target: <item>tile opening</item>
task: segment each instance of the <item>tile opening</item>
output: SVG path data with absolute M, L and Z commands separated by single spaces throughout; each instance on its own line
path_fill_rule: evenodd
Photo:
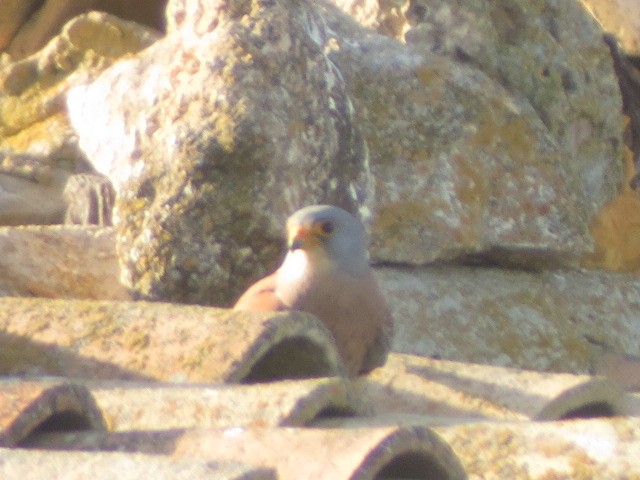
M 381 468 L 374 478 L 375 480 L 394 479 L 409 479 L 420 480 L 425 479 L 436 480 L 441 479 L 445 480 L 451 478 L 445 469 L 432 459 L 429 455 L 422 451 L 409 451 L 399 455 Z
M 16 446 L 26 448 L 34 447 L 38 443 L 38 439 L 45 434 L 58 433 L 68 433 L 80 431 L 88 431 L 95 430 L 95 426 L 89 418 L 77 412 L 71 411 L 61 411 L 53 414 L 40 423 L 23 439 Z
M 374 477 L 375 480 L 392 479 L 409 479 L 420 480 L 425 479 L 436 480 L 441 479 L 446 480 L 452 478 L 445 469 L 440 465 L 429 455 L 423 451 L 409 451 L 398 455 L 380 469 Z
M 344 406 L 332 405 L 328 405 L 323 408 L 311 419 L 304 425 L 311 426 L 318 422 L 322 422 L 327 420 L 338 419 L 342 419 L 355 418 L 359 417 L 358 412 L 351 408 Z
M 336 374 L 336 368 L 330 360 L 324 348 L 308 338 L 300 336 L 295 336 L 283 340 L 271 346 L 263 356 L 257 360 L 249 372 L 240 382 L 245 383 L 256 383 L 287 379 L 312 378 L 326 376 L 332 376 Z
M 616 411 L 614 407 L 607 402 L 591 402 L 593 403 L 588 403 L 574 409 L 568 411 L 560 417 L 560 420 L 577 419 L 584 419 L 604 417 L 612 417 L 616 415 Z

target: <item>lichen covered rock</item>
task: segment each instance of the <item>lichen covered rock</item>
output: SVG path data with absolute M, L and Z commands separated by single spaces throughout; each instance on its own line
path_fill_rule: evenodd
M 121 57 L 137 52 L 155 41 L 157 34 L 148 29 L 103 13 L 93 12 L 74 18 L 44 49 L 25 59 L 7 64 L 0 68 L 0 225 L 62 223 L 67 206 L 62 196 L 69 175 L 92 170 L 77 145 L 77 137 L 67 118 L 64 102 L 66 92 L 75 85 L 91 81 L 103 70 Z
M 326 15 L 338 38 L 329 53 L 343 73 L 371 154 L 371 165 L 377 182 L 372 230 L 372 257 L 378 261 L 423 264 L 437 260 L 468 259 L 478 256 L 490 263 L 530 268 L 553 264 L 575 264 L 579 256 L 591 251 L 592 245 L 587 226 L 598 207 L 593 201 L 591 185 L 583 178 L 604 171 L 614 172 L 617 167 L 611 157 L 600 158 L 596 165 L 576 167 L 574 155 L 570 155 L 527 98 L 499 84 L 480 69 L 428 51 L 423 46 L 402 44 L 392 39 L 370 33 L 354 22 L 327 7 Z M 612 195 L 617 183 L 610 178 L 598 178 Z M 609 139 L 600 136 L 596 143 L 609 145 Z M 621 101 L 618 93 L 610 102 Z M 620 135 L 611 128 L 610 135 Z
M 115 222 L 118 230 L 118 251 L 126 283 L 139 297 L 193 303 L 222 304 L 230 302 L 249 282 L 275 263 L 283 220 L 298 207 L 315 203 L 331 203 L 366 215 L 371 198 L 371 182 L 365 146 L 355 125 L 351 103 L 346 95 L 341 74 L 323 52 L 324 24 L 308 4 L 293 2 L 241 2 L 205 4 L 194 0 L 169 4 L 171 34 L 134 59 L 116 65 L 88 87 L 74 90 L 68 100 L 72 122 L 79 134 L 81 146 L 96 168 L 111 179 L 117 191 Z M 192 12 L 207 12 L 203 17 Z
M 564 167 L 577 181 L 578 193 L 585 195 L 594 210 L 601 207 L 615 195 L 621 179 L 621 99 L 609 52 L 602 40 L 602 29 L 579 0 L 568 0 L 560 3 L 548 0 L 479 0 L 475 1 L 425 0 L 386 1 L 334 0 L 338 5 L 364 25 L 377 28 L 379 32 L 393 36 L 419 48 L 442 56 L 482 72 L 508 92 L 518 102 L 527 101 L 558 147 Z M 401 24 L 389 31 L 384 20 L 393 14 Z

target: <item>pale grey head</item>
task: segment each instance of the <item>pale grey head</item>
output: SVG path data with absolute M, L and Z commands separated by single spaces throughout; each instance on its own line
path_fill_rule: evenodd
M 287 230 L 290 250 L 307 249 L 319 246 L 323 248 L 329 258 L 338 265 L 346 273 L 354 275 L 361 275 L 368 269 L 367 244 L 366 233 L 360 221 L 344 209 L 328 205 L 315 205 L 299 209 L 287 219 Z

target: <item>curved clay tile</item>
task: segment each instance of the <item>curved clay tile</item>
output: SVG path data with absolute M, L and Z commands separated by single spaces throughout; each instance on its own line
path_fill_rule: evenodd
M 287 378 L 302 378 L 340 375 L 345 371 L 331 335 L 316 317 L 299 312 L 277 313 L 252 313 L 206 307 L 144 302 L 100 302 L 27 298 L 0 298 L 0 374 L 16 374 L 25 373 L 99 379 L 127 379 L 184 382 L 261 382 Z
M 12 296 L 109 300 L 126 300 L 130 298 L 126 290 L 119 282 L 119 270 L 115 247 L 114 231 L 109 228 L 51 225 L 30 225 L 18 228 L 12 227 L 0 227 L 0 252 L 10 252 L 10 254 L 0 256 L 0 296 Z
M 303 426 L 320 417 L 327 418 L 333 415 L 358 415 L 358 408 L 350 383 L 340 378 L 323 378 L 319 379 L 273 382 L 254 385 L 172 385 L 119 382 L 98 382 L 88 387 L 103 415 L 110 431 L 144 431 L 195 428 L 221 428 L 235 426 Z
M 224 430 L 201 430 L 188 432 L 178 440 L 174 458 L 186 458 L 231 461 L 249 459 L 256 464 L 276 469 L 280 478 L 306 478 L 370 480 L 381 478 L 448 479 L 465 479 L 466 475 L 459 461 L 448 445 L 427 427 L 404 427 L 394 426 L 383 428 L 308 429 L 282 428 L 256 428 L 250 429 L 236 428 Z
M 410 478 L 415 479 L 449 480 L 466 478 L 460 462 L 447 444 L 426 426 L 400 426 L 376 427 L 368 426 L 365 419 L 352 422 L 346 420 L 341 429 L 319 428 L 257 427 L 232 427 L 224 429 L 206 429 L 111 432 L 79 432 L 63 434 L 42 434 L 36 437 L 32 446 L 39 449 L 59 449 L 67 451 L 123 451 L 134 453 L 169 455 L 181 460 L 224 462 L 245 462 L 277 470 L 279 478 L 352 479 Z
M 546 373 L 491 366 L 430 359 L 423 357 L 401 354 L 391 354 L 385 366 L 358 380 L 357 391 L 371 406 L 376 415 L 425 415 L 431 417 L 440 417 L 437 422 L 446 423 L 453 418 L 463 419 L 540 420 L 618 415 L 622 413 L 622 392 L 615 383 L 602 377 L 556 373 Z
M 140 479 L 169 480 L 181 479 L 200 480 L 218 479 L 223 480 L 276 480 L 275 473 L 271 470 L 244 464 L 225 462 L 206 462 L 178 461 L 165 457 L 117 452 L 60 452 L 17 450 L 0 450 L 0 477 L 4 479 L 36 480 L 47 479 L 81 480 L 88 479 L 111 480 L 136 480 Z
M 176 459 L 194 462 L 248 462 L 254 465 L 277 470 L 278 478 L 350 479 L 369 480 L 385 478 L 403 478 L 441 480 L 465 479 L 466 475 L 459 461 L 449 446 L 427 427 L 417 426 L 366 427 L 364 423 L 357 423 L 342 429 L 239 427 L 223 429 L 203 429 L 160 431 L 98 432 L 79 432 L 67 434 L 45 434 L 37 436 L 33 446 L 40 449 L 52 449 L 96 451 L 125 451 L 131 453 L 171 455 Z
M 22 446 L 29 443 L 30 436 L 44 431 L 67 432 L 81 430 L 105 431 L 105 422 L 91 395 L 85 387 L 68 383 L 63 380 L 33 381 L 16 379 L 0 381 L 0 447 Z

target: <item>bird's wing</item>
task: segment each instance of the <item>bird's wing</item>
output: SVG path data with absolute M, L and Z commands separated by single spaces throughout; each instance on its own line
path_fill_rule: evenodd
M 372 370 L 385 364 L 391 347 L 394 333 L 393 318 L 391 312 L 382 292 L 371 270 L 369 270 L 363 282 L 370 294 L 369 298 L 369 302 L 372 307 L 372 316 L 376 314 L 382 319 L 377 324 L 377 330 L 373 341 L 366 352 L 359 373 L 362 374 L 367 373 Z
M 337 347 L 351 374 L 366 373 L 385 363 L 391 344 L 393 332 L 392 316 L 385 299 L 370 269 L 361 278 L 335 271 L 319 275 L 314 278 L 311 287 L 298 297 L 281 292 L 292 304 L 292 309 L 305 311 L 316 315 L 333 335 Z M 279 286 L 284 290 L 286 286 Z
M 237 310 L 252 311 L 278 311 L 287 310 L 287 308 L 279 297 L 275 294 L 276 282 L 276 274 L 274 273 L 258 281 L 246 290 L 236 302 L 233 309 Z

